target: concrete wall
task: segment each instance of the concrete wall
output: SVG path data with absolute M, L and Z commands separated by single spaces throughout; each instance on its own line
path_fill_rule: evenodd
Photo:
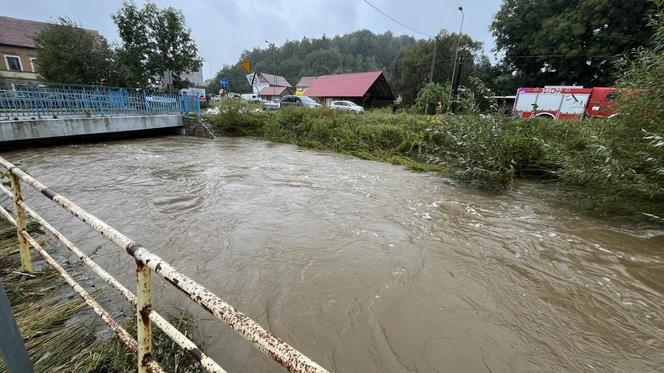
M 183 127 L 182 115 L 155 115 L 153 116 L 127 116 L 105 117 L 74 118 L 7 121 L 0 121 L 0 143 L 7 142 L 48 139 L 81 136 L 99 135 L 137 131 L 144 131 Z

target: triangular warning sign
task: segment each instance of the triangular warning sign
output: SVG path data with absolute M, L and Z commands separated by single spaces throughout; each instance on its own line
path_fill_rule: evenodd
M 251 60 L 248 60 L 248 59 L 241 62 L 240 63 L 240 64 L 244 71 L 248 73 L 250 72 L 252 68 L 252 64 Z

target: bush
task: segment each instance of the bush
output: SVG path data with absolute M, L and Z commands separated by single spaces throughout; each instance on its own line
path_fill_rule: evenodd
M 419 91 L 415 100 L 415 105 L 419 110 L 419 112 L 423 112 L 428 105 L 429 110 L 426 114 L 431 114 L 436 112 L 436 108 L 440 102 L 443 109 L 447 108 L 449 98 L 450 90 L 449 84 L 443 85 L 439 83 L 428 83 Z
M 206 115 L 204 119 L 213 125 L 213 130 L 217 133 L 226 136 L 261 136 L 266 113 L 260 112 L 258 105 L 253 105 L 242 100 L 228 98 L 224 98 L 220 103 L 219 108 L 221 113 L 218 115 Z

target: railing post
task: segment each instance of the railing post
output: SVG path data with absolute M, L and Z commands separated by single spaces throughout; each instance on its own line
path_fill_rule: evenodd
M 22 236 L 21 232 L 27 229 L 24 209 L 20 206 L 19 201 L 22 201 L 22 197 L 20 179 L 9 170 L 9 174 L 11 183 L 13 200 L 14 204 L 14 209 L 16 217 L 16 227 L 20 250 L 20 257 L 23 271 L 28 272 L 32 272 L 32 268 L 28 241 Z
M 138 356 L 138 373 L 148 373 L 148 363 L 151 359 L 152 343 L 152 335 L 151 322 L 149 315 L 151 308 L 151 271 L 148 267 L 137 261 L 137 334 Z

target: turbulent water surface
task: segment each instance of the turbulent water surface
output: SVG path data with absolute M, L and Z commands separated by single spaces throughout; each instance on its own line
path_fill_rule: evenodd
M 642 372 L 661 371 L 664 361 L 664 239 L 661 232 L 613 225 L 571 212 L 532 184 L 502 195 L 483 193 L 428 174 L 414 173 L 397 166 L 251 139 L 218 139 L 213 141 L 186 137 L 166 137 L 83 145 L 28 149 L 0 154 L 150 249 L 331 371 L 342 372 L 483 372 L 580 371 Z M 160 280 L 153 287 L 158 310 L 195 309 L 207 352 L 231 372 L 277 372 L 282 370 L 233 332 L 186 301 L 185 297 Z M 129 287 L 134 288 L 134 263 L 130 257 L 33 192 L 26 198 Z

